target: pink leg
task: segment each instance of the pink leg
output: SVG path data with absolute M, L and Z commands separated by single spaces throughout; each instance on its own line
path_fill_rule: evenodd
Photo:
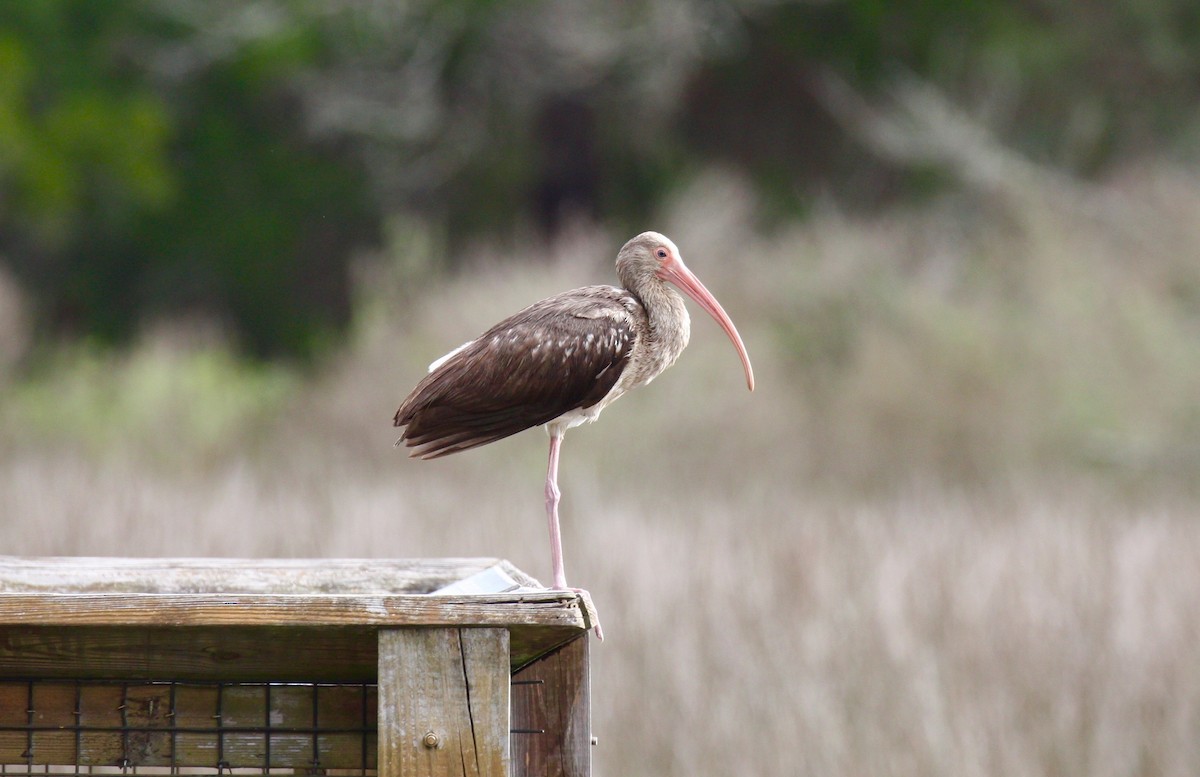
M 583 589 L 568 588 L 566 581 L 561 543 L 560 527 L 558 509 L 561 493 L 557 485 L 559 453 L 562 440 L 562 433 L 551 433 L 549 457 L 545 494 L 551 546 L 554 588 L 561 590 L 569 590 L 583 594 Z M 596 620 L 593 627 L 597 637 L 601 642 L 604 638 L 600 622 Z
M 559 589 L 567 589 L 562 552 L 558 509 L 561 493 L 557 485 L 557 478 L 559 455 L 562 438 L 562 433 L 551 433 L 547 476 L 545 490 L 545 495 L 550 537 L 554 588 Z

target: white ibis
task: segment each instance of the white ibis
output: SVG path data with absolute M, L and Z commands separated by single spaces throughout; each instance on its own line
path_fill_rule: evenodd
M 675 362 L 689 341 L 690 320 L 682 297 L 666 283 L 677 285 L 712 316 L 731 339 L 741 359 L 749 389 L 755 388 L 752 367 L 737 329 L 716 299 L 684 264 L 675 243 L 657 232 L 645 232 L 626 242 L 616 258 L 616 271 L 622 287 L 600 285 L 584 287 L 540 300 L 435 361 L 395 414 L 395 425 L 405 429 L 397 443 L 412 447 L 411 456 L 428 460 L 493 442 L 535 426 L 544 425 L 550 437 L 545 499 L 550 534 L 554 587 L 567 588 L 560 540 L 557 475 L 561 440 L 566 429 L 595 420 L 606 406 L 631 389 L 648 383 Z

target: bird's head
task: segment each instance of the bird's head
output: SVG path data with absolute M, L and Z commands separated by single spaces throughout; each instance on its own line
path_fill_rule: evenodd
M 731 340 L 738 353 L 744 368 L 748 387 L 752 392 L 754 388 L 753 371 L 744 345 L 732 321 L 715 298 L 683 262 L 678 248 L 670 239 L 659 233 L 649 231 L 640 234 L 628 241 L 619 252 L 616 264 L 618 277 L 625 287 L 636 290 L 652 279 L 671 283 L 690 297 L 715 319 Z
M 655 277 L 666 280 L 661 273 L 664 264 L 679 255 L 679 250 L 670 239 L 656 232 L 645 232 L 627 241 L 618 254 L 616 264 L 617 276 L 628 289 L 634 284 Z

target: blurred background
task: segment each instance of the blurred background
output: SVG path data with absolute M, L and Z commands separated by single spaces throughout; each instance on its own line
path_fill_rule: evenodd
M 666 232 L 738 324 L 755 364 L 759 390 L 746 393 L 735 354 L 718 328 L 694 308 L 693 343 L 673 370 L 566 437 L 561 474 L 567 575 L 594 594 L 608 637 L 592 651 L 597 775 L 1193 775 L 1200 772 L 1200 10 L 1192 0 L 895 0 L 630 0 L 624 2 L 424 0 L 46 0 L 0 4 L 0 550 L 13 555 L 499 556 L 544 580 L 550 575 L 542 502 L 546 437 L 536 430 L 458 457 L 417 463 L 392 448 L 391 414 L 434 358 L 542 295 L 612 279 L 616 249 L 645 228 Z

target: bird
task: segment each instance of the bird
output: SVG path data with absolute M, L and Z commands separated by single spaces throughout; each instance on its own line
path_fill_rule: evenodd
M 409 447 L 411 458 L 432 459 L 484 445 L 537 426 L 544 426 L 550 438 L 544 498 L 550 538 L 553 588 L 568 590 L 560 535 L 558 469 L 563 433 L 576 426 L 595 421 L 607 406 L 632 389 L 646 385 L 676 361 L 690 339 L 690 317 L 678 287 L 716 320 L 733 344 L 741 360 L 749 390 L 754 391 L 753 368 L 740 334 L 718 301 L 684 263 L 678 247 L 666 236 L 650 230 L 628 240 L 616 255 L 616 273 L 621 286 L 591 285 L 561 293 L 533 303 L 434 361 L 394 415 L 394 426 L 404 428 L 395 445 Z

